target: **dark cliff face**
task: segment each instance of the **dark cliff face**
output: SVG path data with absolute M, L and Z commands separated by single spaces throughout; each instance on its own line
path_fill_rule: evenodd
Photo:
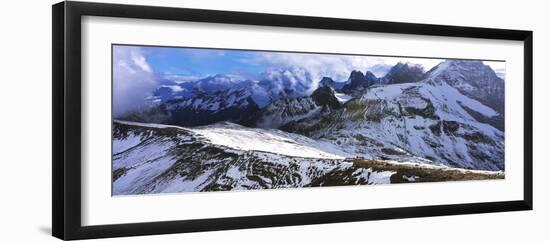
M 342 87 L 342 92 L 347 93 L 351 93 L 359 91 L 361 91 L 378 82 L 378 79 L 372 72 L 368 71 L 364 75 L 362 72 L 358 71 L 352 71 L 349 78 L 347 83 Z
M 401 63 L 401 62 L 396 65 L 390 69 L 390 70 L 386 75 L 381 81 L 382 84 L 393 84 L 408 83 L 417 82 L 423 79 L 425 74 L 423 67 L 419 65 L 415 65 L 406 63 Z
M 342 105 L 335 96 L 333 89 L 327 86 L 323 86 L 325 87 L 320 87 L 313 92 L 311 96 L 311 97 L 316 104 L 320 106 L 326 106 L 335 109 L 342 107 Z

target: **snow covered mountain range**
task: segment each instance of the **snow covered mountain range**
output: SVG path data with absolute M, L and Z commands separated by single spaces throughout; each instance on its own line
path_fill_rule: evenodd
M 237 80 L 227 75 L 218 75 L 192 81 L 164 85 L 158 88 L 150 99 L 153 107 L 115 120 L 113 138 L 113 194 L 227 190 L 336 185 L 376 184 L 416 181 L 435 181 L 503 178 L 504 164 L 504 80 L 498 77 L 492 69 L 479 61 L 446 60 L 427 72 L 419 65 L 403 63 L 396 64 L 384 77 L 377 77 L 371 72 L 352 71 L 347 82 L 337 82 L 328 77 L 316 81 L 305 69 L 272 70 L 263 74 L 259 80 Z

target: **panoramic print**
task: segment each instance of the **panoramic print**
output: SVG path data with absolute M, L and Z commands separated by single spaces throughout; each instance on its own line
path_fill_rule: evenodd
M 505 167 L 505 104 L 505 61 L 473 60 L 316 53 L 310 53 L 152 46 L 112 45 L 112 195 L 222 191 L 314 187 L 503 179 Z

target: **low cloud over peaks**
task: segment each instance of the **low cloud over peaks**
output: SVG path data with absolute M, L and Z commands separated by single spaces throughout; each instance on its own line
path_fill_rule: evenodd
M 148 63 L 142 49 L 138 47 L 120 46 L 113 46 L 113 102 L 114 108 L 113 113 L 115 117 L 118 117 L 132 111 L 135 111 L 145 106 L 146 97 L 150 96 L 152 92 L 157 87 L 157 81 L 152 69 Z

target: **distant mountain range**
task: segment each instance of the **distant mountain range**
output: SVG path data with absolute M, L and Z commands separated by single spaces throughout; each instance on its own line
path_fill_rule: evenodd
M 307 71 L 299 68 L 271 70 L 262 74 L 260 80 L 249 80 L 235 79 L 230 76 L 220 74 L 192 81 L 163 85 L 156 90 L 150 100 L 154 103 L 152 109 L 133 113 L 119 119 L 191 126 L 210 124 L 222 121 L 230 121 L 248 126 L 253 126 L 261 114 L 261 109 L 277 101 L 287 98 L 307 97 L 315 91 L 317 87 L 330 86 L 335 92 L 336 97 L 343 97 L 348 99 L 352 97 L 359 97 L 370 87 L 375 86 L 434 81 L 438 83 L 445 83 L 457 89 L 460 93 L 472 98 L 497 111 L 502 116 L 501 120 L 493 119 L 487 120 L 499 129 L 503 130 L 504 104 L 504 81 L 496 75 L 494 71 L 480 61 L 464 61 L 450 60 L 441 63 L 426 73 L 422 66 L 408 63 L 398 63 L 383 77 L 377 77 L 371 72 L 352 71 L 347 81 L 343 82 L 337 82 L 328 77 L 324 77 L 316 84 Z M 477 117 L 483 119 L 483 115 Z M 152 121 L 147 119 L 153 117 Z

